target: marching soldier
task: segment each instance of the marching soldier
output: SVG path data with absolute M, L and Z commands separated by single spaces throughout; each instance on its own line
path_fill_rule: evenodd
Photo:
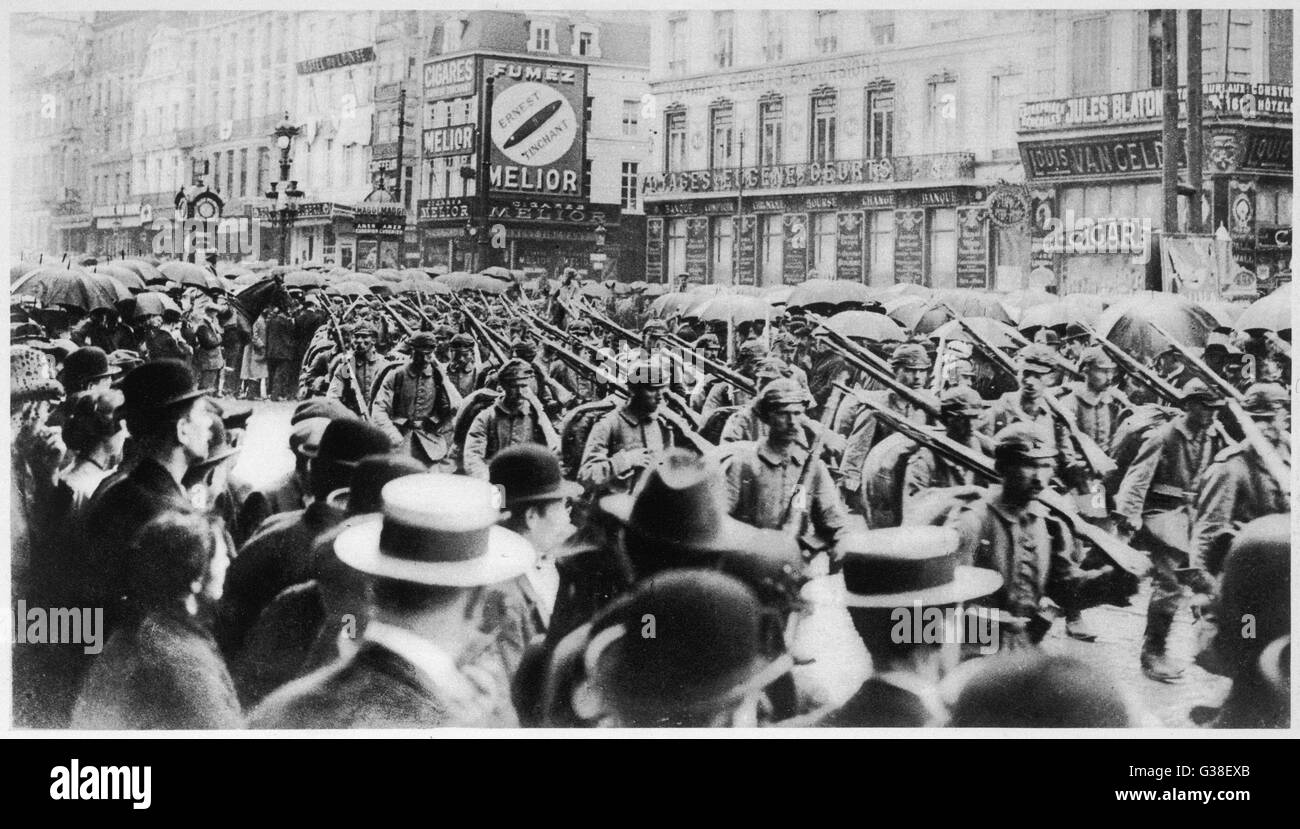
M 1018 375 L 1019 389 L 1004 394 L 992 404 L 977 424 L 977 428 L 989 435 L 994 435 L 1013 423 L 1027 423 L 1037 426 L 1057 451 L 1060 470 L 1070 472 L 1079 466 L 1064 428 L 1056 419 L 1042 397 L 1048 393 L 1048 377 L 1059 370 L 1055 353 L 1040 344 L 1032 344 L 1023 348 L 1018 356 L 1019 370 Z
M 718 408 L 733 406 L 742 406 L 750 402 L 751 396 L 718 378 L 708 386 L 701 405 L 701 411 L 706 417 Z M 738 351 L 738 355 L 734 368 L 736 372 L 751 380 L 755 380 L 760 366 L 769 358 L 767 349 L 761 342 L 751 341 L 741 346 Z
M 496 381 L 502 392 L 495 402 L 476 415 L 469 428 L 464 447 L 464 471 L 470 476 L 488 479 L 489 462 L 501 451 L 515 445 L 531 443 L 545 445 L 554 452 L 559 452 L 559 439 L 541 403 L 532 390 L 534 375 L 532 367 L 521 359 L 511 359 L 497 372 Z
M 981 454 L 993 455 L 993 443 L 988 437 L 974 430 L 973 424 L 986 408 L 985 403 L 973 389 L 968 387 L 957 387 L 946 390 L 940 397 L 941 422 L 948 438 Z M 932 488 L 982 484 L 971 471 L 945 460 L 927 447 L 920 447 L 907 458 L 903 479 L 902 498 L 905 512 L 908 500 Z
M 1183 389 L 1184 412 L 1168 422 L 1150 430 L 1122 480 L 1114 501 L 1119 530 L 1152 555 L 1152 591 L 1141 658 L 1143 673 L 1156 681 L 1176 682 L 1186 669 L 1173 663 L 1166 653 L 1167 636 L 1181 603 L 1182 591 L 1174 570 L 1187 566 L 1191 537 L 1191 507 L 1198 480 L 1221 447 L 1212 430 L 1216 413 L 1225 403 L 1200 380 L 1190 380 Z
M 444 373 L 452 386 L 462 398 L 468 397 L 477 387 L 478 368 L 474 361 L 474 340 L 470 335 L 462 333 L 453 335 L 449 344 L 449 359 Z
M 577 480 L 588 487 L 624 491 L 631 489 L 640 473 L 677 440 L 673 428 L 660 411 L 668 381 L 668 370 L 659 359 L 636 362 L 630 369 L 627 376 L 629 399 L 599 420 L 588 435 Z
M 1283 489 L 1268 471 L 1255 448 L 1246 440 L 1220 452 L 1206 472 L 1196 498 L 1191 566 L 1200 570 L 1218 573 L 1238 528 L 1262 516 L 1290 511 L 1289 499 Z M 1282 386 L 1262 383 L 1251 386 L 1246 393 L 1243 407 L 1255 422 L 1277 456 L 1290 466 L 1289 397 Z
M 1093 440 L 1101 449 L 1109 454 L 1113 436 L 1125 412 L 1129 407 L 1129 402 L 1115 386 L 1115 379 L 1117 366 L 1107 352 L 1099 347 L 1090 347 L 1083 351 L 1079 360 L 1079 369 L 1084 375 L 1084 382 L 1072 388 L 1060 401 L 1060 408 L 1077 426 L 1081 432 Z
M 354 326 L 351 337 L 352 354 L 350 360 L 345 355 L 333 368 L 326 396 L 340 401 L 356 414 L 363 415 L 369 413 L 373 385 L 387 362 L 375 350 L 377 331 L 372 324 L 362 321 Z M 355 364 L 355 376 L 352 370 Z M 358 393 L 363 397 L 358 400 Z
M 389 371 L 380 383 L 371 407 L 373 422 L 388 435 L 395 451 L 400 451 L 429 466 L 442 462 L 448 454 L 448 443 L 443 433 L 450 422 L 460 401 L 459 396 L 449 385 L 434 359 L 437 339 L 426 331 L 414 335 L 409 342 L 411 356 L 406 364 Z
M 767 439 L 767 426 L 759 411 L 762 389 L 777 380 L 786 378 L 787 365 L 774 357 L 760 361 L 755 371 L 754 382 L 760 390 L 760 396 L 730 414 L 720 434 L 719 443 L 729 443 L 741 441 L 761 441 Z M 844 440 L 840 435 L 834 435 L 836 451 L 843 451 Z M 805 417 L 810 422 L 817 423 Z

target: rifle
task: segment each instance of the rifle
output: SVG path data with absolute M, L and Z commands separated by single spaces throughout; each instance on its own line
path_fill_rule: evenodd
M 1057 421 L 1065 427 L 1071 439 L 1096 477 L 1104 479 L 1115 472 L 1117 465 L 1092 438 L 1082 432 L 1072 418 L 1060 408 L 1058 401 L 1049 393 L 1044 393 L 1041 397 L 1043 403 Z M 985 338 L 965 319 L 959 319 L 960 325 L 973 339 L 977 347 L 984 353 L 999 367 L 1018 380 L 1018 374 L 1007 356 Z
M 1181 399 L 1181 393 L 1152 370 L 1134 358 L 1116 344 L 1102 337 L 1087 323 L 1078 322 L 1085 331 L 1121 368 L 1124 372 L 1150 390 L 1163 401 L 1177 406 Z
M 632 332 L 620 326 L 604 315 L 585 303 L 574 299 L 578 309 L 585 311 L 588 316 L 612 334 L 629 342 L 634 346 L 639 346 L 641 341 L 640 337 Z M 570 315 L 576 318 L 580 317 L 567 304 L 561 303 L 562 308 Z
M 1275 479 L 1284 495 L 1290 496 L 1290 467 L 1280 456 L 1243 407 L 1244 397 L 1240 392 L 1183 345 L 1175 340 L 1164 330 L 1153 322 L 1149 322 L 1152 328 L 1169 342 L 1193 371 L 1211 388 L 1224 398 L 1226 407 L 1236 421 L 1245 439 L 1260 458 L 1268 474 Z
M 1074 534 L 1090 542 L 1111 562 L 1134 576 L 1142 577 L 1151 566 L 1147 557 L 1108 532 L 1083 520 L 1073 509 L 1070 500 L 1048 489 L 1035 498 L 1068 525 Z M 995 481 L 1001 480 L 992 461 L 987 457 L 959 444 L 927 427 L 909 421 L 871 400 L 859 397 L 863 405 L 872 409 L 893 428 L 953 463 Z
M 423 312 L 419 306 L 410 303 L 403 298 L 396 297 L 395 301 L 399 302 L 402 306 L 411 310 L 418 316 L 423 323 L 433 326 L 433 321 Z
M 491 332 L 469 309 L 465 303 L 457 297 L 457 301 L 464 316 L 477 338 L 483 341 L 497 362 L 502 365 L 508 360 L 508 354 L 502 343 L 496 339 L 495 332 Z
M 929 416 L 936 419 L 940 417 L 940 408 L 937 400 L 927 393 L 907 387 L 894 377 L 891 370 L 882 367 L 883 363 L 875 355 L 871 355 L 874 361 L 867 360 L 850 351 L 840 343 L 832 341 L 830 347 L 839 352 L 850 365 L 860 370 L 915 407 L 925 412 Z M 856 390 L 850 390 L 855 397 L 861 397 Z M 852 348 L 862 351 L 854 343 Z
M 1264 336 L 1267 342 L 1272 345 L 1274 349 L 1286 357 L 1288 360 L 1291 359 L 1291 344 L 1286 341 L 1274 332 L 1270 331 L 1265 331 Z
M 692 360 L 707 373 L 711 374 L 738 389 L 752 395 L 756 395 L 758 391 L 755 383 L 727 366 L 699 355 L 691 346 L 679 337 L 673 334 L 666 334 L 664 339 L 691 355 Z
M 557 401 L 563 406 L 567 408 L 569 404 L 574 398 L 574 394 L 551 376 L 549 372 L 544 373 L 549 388 Z M 511 313 L 532 331 L 534 335 L 550 348 L 551 343 L 543 338 L 538 330 L 514 308 L 508 301 L 505 305 L 507 313 Z
M 403 334 L 408 337 L 412 336 L 413 331 L 409 324 L 397 314 L 395 310 L 388 305 L 389 304 L 381 299 L 380 304 L 383 309 L 393 320 Z
M 349 383 L 356 399 L 360 417 L 364 421 L 370 421 L 370 416 L 366 401 L 359 382 L 357 369 L 353 352 L 348 349 L 344 340 L 339 323 L 334 314 L 327 306 L 332 332 L 339 344 L 340 352 L 345 356 L 349 373 Z
M 824 445 L 826 435 L 830 428 L 830 419 L 843 393 L 838 383 L 831 399 L 824 409 L 809 452 L 803 463 L 797 484 L 783 512 L 781 529 L 789 535 L 796 538 L 802 535 L 809 507 L 808 491 L 816 461 L 820 458 Z

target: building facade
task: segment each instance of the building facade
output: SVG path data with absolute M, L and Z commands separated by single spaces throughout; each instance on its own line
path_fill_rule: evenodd
M 423 197 L 419 203 L 420 238 L 425 264 L 456 270 L 479 266 L 484 260 L 515 269 L 554 276 L 568 266 L 599 276 L 627 280 L 643 278 L 644 227 L 639 196 L 648 143 L 638 115 L 629 108 L 644 106 L 650 47 L 647 27 L 625 20 L 580 14 L 532 14 L 484 11 L 439 16 L 429 34 L 429 58 L 424 64 L 420 120 Z M 490 164 L 480 165 L 482 114 L 489 76 L 493 87 Z M 484 177 L 488 182 L 486 216 L 479 186 Z

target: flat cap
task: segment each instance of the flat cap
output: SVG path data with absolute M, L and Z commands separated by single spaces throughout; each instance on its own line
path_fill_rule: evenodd
M 1243 409 L 1252 415 L 1269 416 L 1284 410 L 1290 405 L 1290 398 L 1285 388 L 1276 383 L 1255 383 L 1250 386 L 1243 395 Z
M 982 413 L 986 407 L 985 402 L 974 389 L 968 386 L 954 386 L 944 390 L 940 396 L 940 409 L 943 414 L 959 414 L 974 417 Z
M 995 458 L 1015 460 L 1030 459 L 1045 459 L 1054 458 L 1057 453 L 1056 446 L 1049 440 L 1045 431 L 1033 424 L 1018 422 L 1006 426 L 994 436 L 995 448 Z
M 1085 349 L 1082 353 L 1080 359 L 1080 368 L 1115 369 L 1117 365 L 1106 350 L 1099 346 L 1093 346 Z
M 913 343 L 905 343 L 896 348 L 890 358 L 891 366 L 918 369 L 929 369 L 931 365 L 930 357 L 922 345 Z
M 789 378 L 779 377 L 764 385 L 759 393 L 759 401 L 763 410 L 768 411 L 784 406 L 798 406 L 802 409 L 809 405 L 808 392 L 796 381 Z
M 1022 371 L 1045 374 L 1058 370 L 1060 366 L 1056 353 L 1048 347 L 1040 343 L 1033 343 L 1021 349 L 1018 355 L 1020 366 Z
M 1193 378 L 1183 386 L 1181 399 L 1184 403 L 1194 400 L 1201 402 L 1206 405 L 1217 407 L 1225 405 L 1224 399 L 1204 382 L 1198 378 Z
M 496 379 L 499 384 L 512 380 L 530 380 L 534 377 L 535 373 L 531 365 L 523 359 L 513 358 L 506 361 L 496 374 Z
M 434 334 L 427 332 L 419 332 L 411 337 L 408 344 L 411 349 L 435 349 L 437 346 L 437 341 Z
M 629 367 L 626 381 L 629 386 L 663 387 L 668 385 L 670 376 L 670 367 L 664 364 L 663 360 L 654 359 L 635 362 Z

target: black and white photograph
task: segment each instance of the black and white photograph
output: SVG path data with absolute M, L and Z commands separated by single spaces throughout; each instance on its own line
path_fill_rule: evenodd
M 155 7 L 35 4 L 8 9 L 7 246 L 10 273 L 9 734 L 260 736 L 507 734 L 564 737 L 598 728 L 638 737 L 739 728 L 747 736 L 1265 736 L 1291 730 L 1293 8 L 1069 4 L 1038 7 L 696 5 L 682 10 L 602 2 L 528 9 L 440 2 L 402 9 L 354 4 Z M 1184 799 L 1249 800 L 1249 782 L 1201 779 Z M 53 775 L 50 798 L 77 797 L 77 765 Z

